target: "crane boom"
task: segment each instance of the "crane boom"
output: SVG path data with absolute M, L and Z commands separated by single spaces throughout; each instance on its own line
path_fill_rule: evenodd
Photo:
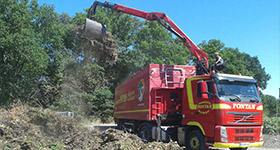
M 157 21 L 165 28 L 174 34 L 179 38 L 180 38 L 183 43 L 191 52 L 198 60 L 198 67 L 201 67 L 200 71 L 201 69 L 204 73 L 208 72 L 208 65 L 209 67 L 208 59 L 207 55 L 201 50 L 200 50 L 194 42 L 176 25 L 165 13 L 153 12 L 147 12 L 128 7 L 118 4 L 114 4 L 107 2 L 102 3 L 104 2 L 95 1 L 91 7 L 90 8 L 88 16 L 90 19 L 94 20 L 94 16 L 96 9 L 97 5 L 112 9 L 115 11 L 124 13 L 146 19 L 150 21 Z

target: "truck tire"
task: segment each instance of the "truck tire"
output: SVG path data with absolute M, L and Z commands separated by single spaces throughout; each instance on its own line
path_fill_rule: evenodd
M 249 148 L 245 147 L 247 148 L 230 148 L 230 150 L 247 150 Z
M 190 132 L 187 136 L 186 146 L 187 150 L 205 150 L 209 148 L 205 146 L 205 138 L 203 134 L 202 135 L 201 131 L 197 130 L 194 130 Z
M 145 141 L 150 142 L 152 141 L 152 129 L 151 125 L 147 124 L 144 124 L 140 129 L 138 133 L 138 136 Z
M 116 121 L 117 125 L 116 129 L 123 130 L 123 120 L 120 120 L 120 119 Z

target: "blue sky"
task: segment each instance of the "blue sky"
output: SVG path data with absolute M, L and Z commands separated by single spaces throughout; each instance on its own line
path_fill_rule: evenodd
M 165 12 L 197 45 L 204 40 L 218 39 L 225 43 L 226 47 L 238 48 L 242 52 L 248 53 L 252 56 L 257 56 L 259 59 L 266 72 L 272 76 L 268 83 L 267 89 L 262 91 L 263 93 L 272 95 L 278 98 L 279 95 L 278 90 L 280 86 L 280 60 L 279 62 L 280 54 L 280 42 L 279 28 L 280 14 L 280 0 L 195 0 L 117 0 L 109 0 L 110 2 L 119 4 L 149 12 Z M 41 4 L 45 3 L 54 4 L 55 10 L 59 13 L 65 12 L 72 16 L 74 16 L 76 12 L 83 12 L 83 9 L 91 6 L 94 1 L 88 0 L 37 0 Z

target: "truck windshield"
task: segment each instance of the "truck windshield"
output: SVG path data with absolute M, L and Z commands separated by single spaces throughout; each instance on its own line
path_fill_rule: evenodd
M 220 99 L 225 101 L 234 102 L 254 103 L 258 103 L 262 101 L 261 100 L 259 97 L 257 89 L 255 83 L 248 82 L 234 81 L 234 82 L 226 80 L 216 80 L 215 83 L 217 91 L 217 93 Z

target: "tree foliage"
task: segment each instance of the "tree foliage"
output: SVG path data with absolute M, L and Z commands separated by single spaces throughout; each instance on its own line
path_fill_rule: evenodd
M 41 6 L 34 0 L 31 1 L 27 0 L 8 0 L 4 1 L 0 1 L 0 30 L 1 28 L 0 37 L 0 52 L 1 58 L 0 63 L 1 69 L 0 76 L 1 104 L 7 104 L 14 100 L 21 100 L 34 99 L 39 94 L 42 88 L 38 82 L 40 82 L 40 77 L 45 77 L 49 79 L 50 85 L 55 86 L 58 84 L 60 75 L 58 71 L 61 59 L 66 49 L 64 42 L 68 29 L 61 21 L 60 23 L 59 15 L 54 10 L 53 6 L 47 5 L 45 4 Z M 45 101 L 49 101 L 49 99 L 44 97 Z
M 136 50 L 137 51 L 144 54 L 146 58 L 145 65 L 147 65 L 153 63 L 157 64 L 184 65 L 189 62 L 188 61 L 188 56 L 190 53 L 184 45 L 177 39 L 173 38 L 171 33 L 170 33 L 156 22 L 154 22 L 146 21 L 144 27 L 138 30 L 139 31 L 135 34 L 137 35 L 136 41 L 134 46 Z
M 280 101 L 279 101 L 273 96 L 269 95 L 261 94 L 261 98 L 263 103 L 264 113 L 265 114 L 271 116 L 275 115 L 277 112 L 277 106 L 279 111 L 280 107 Z
M 153 63 L 158 64 L 180 65 L 191 64 L 195 58 L 179 39 L 175 37 L 156 22 L 144 21 L 126 14 L 120 13 L 107 9 L 98 7 L 96 11 L 95 20 L 106 25 L 109 32 L 111 32 L 118 46 L 119 54 L 118 58 L 115 63 L 96 64 L 94 55 L 88 56 L 87 61 L 84 59 L 85 53 L 79 46 L 80 42 L 76 39 L 75 30 L 78 26 L 83 25 L 85 20 L 87 11 L 79 13 L 72 17 L 65 13 L 61 14 L 56 13 L 53 6 L 45 4 L 40 6 L 36 0 L 1 0 L 0 5 L 0 65 L 1 69 L 0 76 L 0 90 L 1 104 L 4 105 L 16 100 L 38 103 L 44 107 L 50 107 L 60 110 L 74 111 L 81 115 L 98 117 L 109 120 L 109 116 L 112 116 L 113 110 L 114 89 L 118 85 L 149 64 Z M 236 48 L 225 47 L 225 44 L 218 40 L 214 40 L 204 41 L 198 45 L 209 57 L 209 65 L 214 63 L 213 53 L 219 52 L 223 58 L 228 63 L 224 73 L 236 74 L 240 73 L 244 75 L 253 76 L 257 81 L 259 86 L 263 89 L 267 87 L 267 82 L 270 78 L 256 56 L 252 56 L 241 52 Z M 265 107 L 271 107 L 269 100 L 265 100 Z M 263 99 L 271 99 L 270 97 L 264 96 Z
M 258 85 L 261 89 L 265 89 L 267 85 L 267 81 L 271 78 L 269 74 L 265 72 L 265 69 L 260 63 L 257 56 L 253 56 L 253 57 L 248 54 L 240 52 L 238 48 L 235 48 L 225 47 L 225 44 L 219 40 L 213 39 L 208 41 L 208 42 L 204 41 L 198 45 L 201 49 L 203 51 L 208 54 L 209 60 L 209 64 L 214 64 L 215 60 L 214 58 L 214 54 L 215 52 L 219 52 L 219 53 L 223 59 L 227 62 L 227 66 L 223 72 L 225 73 L 232 74 L 237 74 L 241 73 L 242 75 L 253 76 L 256 80 Z

